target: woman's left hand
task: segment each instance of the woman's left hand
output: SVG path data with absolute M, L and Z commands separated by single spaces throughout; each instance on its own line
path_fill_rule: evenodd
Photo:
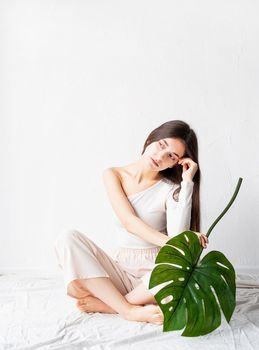
M 178 164 L 182 165 L 182 178 L 183 180 L 192 181 L 193 178 L 198 168 L 198 164 L 194 162 L 191 158 L 183 158 L 178 161 Z
M 199 232 L 191 231 L 193 232 L 197 235 L 200 241 L 200 244 L 204 247 L 202 248 L 207 248 L 207 244 L 209 243 L 208 238 L 206 235 Z

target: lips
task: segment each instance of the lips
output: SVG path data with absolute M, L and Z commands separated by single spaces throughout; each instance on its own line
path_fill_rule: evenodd
M 154 165 L 158 167 L 159 166 L 158 163 L 157 163 L 151 158 L 152 161 Z

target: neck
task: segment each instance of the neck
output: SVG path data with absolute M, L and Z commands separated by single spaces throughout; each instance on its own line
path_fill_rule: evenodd
M 141 183 L 157 181 L 161 180 L 162 177 L 158 171 L 150 170 L 147 166 L 143 161 L 141 157 L 139 160 L 126 166 L 127 169 L 131 175 L 137 182 L 137 183 Z

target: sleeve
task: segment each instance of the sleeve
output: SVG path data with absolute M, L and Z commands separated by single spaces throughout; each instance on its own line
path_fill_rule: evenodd
M 171 237 L 175 236 L 184 231 L 190 229 L 191 218 L 192 200 L 192 196 L 194 183 L 191 180 L 191 182 L 183 180 L 181 183 L 181 189 L 179 193 L 179 199 L 177 203 L 173 197 L 173 193 L 176 189 L 174 186 L 167 196 L 166 201 L 166 227 L 168 236 Z

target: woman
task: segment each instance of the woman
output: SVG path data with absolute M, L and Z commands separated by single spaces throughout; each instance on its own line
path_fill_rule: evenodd
M 77 299 L 77 306 L 81 311 L 90 312 L 118 313 L 125 319 L 159 324 L 163 324 L 163 315 L 154 297 L 157 291 L 147 289 L 156 256 L 163 245 L 172 237 L 186 230 L 190 229 L 196 232 L 202 246 L 206 249 L 208 241 L 206 235 L 199 233 L 200 225 L 199 191 L 200 179 L 200 171 L 198 167 L 198 145 L 196 135 L 186 122 L 174 120 L 165 123 L 152 131 L 145 142 L 141 157 L 135 162 L 125 166 L 104 169 L 103 179 L 111 205 L 114 210 L 119 241 L 119 247 L 112 258 L 85 235 L 75 230 L 69 230 L 63 233 L 57 238 L 55 248 L 60 267 L 63 269 L 67 294 Z

